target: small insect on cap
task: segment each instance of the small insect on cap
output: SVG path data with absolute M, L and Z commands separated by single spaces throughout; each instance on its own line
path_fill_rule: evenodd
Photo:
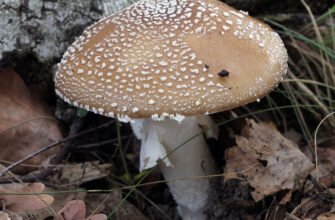
M 101 20 L 88 28 L 73 44 L 64 55 L 58 67 L 55 79 L 57 94 L 66 101 L 76 106 L 101 114 L 118 118 L 125 122 L 137 118 L 151 117 L 157 120 L 161 120 L 165 117 L 180 119 L 186 116 L 216 112 L 233 108 L 261 98 L 277 85 L 287 69 L 287 52 L 281 39 L 269 26 L 216 0 L 142 0 L 118 13 Z

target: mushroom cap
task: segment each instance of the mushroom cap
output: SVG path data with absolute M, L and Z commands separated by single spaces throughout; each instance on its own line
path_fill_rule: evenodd
M 287 52 L 278 34 L 265 24 L 216 0 L 142 0 L 120 12 L 112 15 L 101 20 L 89 27 L 84 32 L 65 53 L 59 65 L 55 77 L 56 93 L 66 101 L 76 106 L 104 115 L 118 118 L 122 121 L 128 121 L 132 119 L 149 117 L 158 120 L 168 117 L 178 119 L 188 116 L 217 112 L 230 109 L 256 100 L 266 95 L 277 85 L 287 70 Z

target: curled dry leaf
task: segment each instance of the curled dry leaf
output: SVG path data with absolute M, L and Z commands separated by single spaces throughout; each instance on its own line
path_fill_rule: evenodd
M 282 136 L 272 123 L 257 123 L 252 120 L 247 120 L 247 124 L 243 129 L 241 135 L 236 137 L 237 146 L 231 148 L 226 150 L 225 155 L 226 162 L 225 171 L 229 175 L 225 176 L 225 181 L 233 178 L 247 181 L 255 190 L 250 193 L 256 202 L 267 196 L 275 193 L 281 190 L 294 190 L 300 187 L 302 183 L 313 167 L 312 163 L 297 147 L 294 143 Z M 242 175 L 236 173 L 244 170 Z
M 56 216 L 56 219 L 59 220 L 85 220 L 86 208 L 85 203 L 81 200 L 73 200 L 68 203 L 60 210 L 58 212 Z M 103 214 L 96 214 L 89 218 L 88 220 L 106 220 L 107 218 L 107 216 Z
M 7 209 L 13 211 L 39 210 L 40 209 L 46 208 L 47 206 L 51 205 L 53 201 L 53 197 L 49 195 L 45 195 L 42 194 L 38 195 L 0 195 L 0 203 Z M 26 193 L 41 193 L 43 192 L 45 188 L 44 184 L 40 183 L 32 183 L 30 184 L 22 187 L 18 189 L 0 189 L 0 193 L 18 193 L 22 194 Z M 11 185 L 13 184 L 8 184 Z
M 39 97 L 31 93 L 22 80 L 13 70 L 4 70 L 0 75 L 0 101 L 1 105 L 0 112 L 0 159 L 3 160 L 14 162 L 50 143 L 61 138 L 61 134 L 55 120 L 53 120 L 52 114 L 48 111 Z M 30 163 L 35 165 L 40 164 L 47 157 L 55 151 L 51 150 L 35 157 L 28 161 Z M 32 170 L 25 167 L 19 167 L 13 171 L 21 174 Z

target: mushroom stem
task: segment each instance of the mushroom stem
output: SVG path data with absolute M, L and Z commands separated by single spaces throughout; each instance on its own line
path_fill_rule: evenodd
M 134 132 L 138 139 L 142 140 L 140 156 L 140 170 L 151 168 L 156 164 L 158 160 L 165 158 L 159 166 L 162 173 L 165 179 L 183 178 L 206 175 L 214 173 L 216 167 L 208 146 L 203 135 L 196 135 L 202 132 L 203 127 L 211 128 L 215 123 L 206 115 L 192 117 L 186 117 L 183 121 L 179 122 L 170 119 L 162 121 L 154 121 L 150 119 L 137 119 L 132 125 Z M 174 198 L 178 206 L 178 210 L 183 219 L 189 219 L 196 220 L 205 219 L 204 209 L 208 196 L 208 192 L 210 187 L 208 178 L 199 178 L 197 179 L 173 181 L 167 183 Z M 209 138 L 217 138 L 217 129 L 210 129 L 205 135 Z M 182 144 L 180 148 L 173 152 L 172 151 Z M 190 138 L 190 141 L 183 143 Z

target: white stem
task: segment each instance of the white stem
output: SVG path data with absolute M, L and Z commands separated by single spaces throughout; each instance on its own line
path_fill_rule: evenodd
M 164 158 L 167 154 L 186 141 L 202 131 L 201 127 L 210 127 L 214 124 L 208 116 L 198 116 L 196 117 L 187 117 L 180 123 L 174 120 L 154 121 L 150 119 L 141 119 L 137 120 L 132 125 L 134 132 L 138 138 L 142 140 L 140 159 L 140 169 L 147 169 L 155 165 L 157 160 Z M 159 165 L 165 179 L 170 179 L 200 176 L 208 174 L 213 174 L 215 170 L 215 164 L 209 150 L 203 135 L 201 134 L 194 138 L 190 141 L 183 145 L 176 151 L 172 153 Z M 210 186 L 207 178 L 173 181 L 167 183 L 176 202 L 181 215 L 184 219 L 201 220 L 206 218 L 203 212 L 208 196 Z M 216 137 L 217 132 L 212 130 L 207 134 Z

